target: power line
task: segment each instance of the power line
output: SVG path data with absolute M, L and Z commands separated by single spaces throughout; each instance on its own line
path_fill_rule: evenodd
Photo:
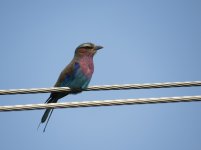
M 90 101 L 76 102 L 70 102 L 58 103 L 40 104 L 33 104 L 23 105 L 5 106 L 0 106 L 0 112 L 7 111 L 14 111 L 33 110 L 37 109 L 56 108 L 69 108 L 86 107 L 90 107 L 105 106 L 124 105 L 143 104 L 149 104 L 162 103 L 181 102 L 188 102 L 197 101 L 201 101 L 201 95 L 197 96 L 191 96 L 175 97 L 171 97 L 153 98 L 145 98 L 131 99 L 127 99 L 109 100 Z
M 187 82 L 172 82 L 158 83 L 154 83 L 136 84 L 132 84 L 114 85 L 109 85 L 95 86 L 91 86 L 84 90 L 82 91 L 92 91 L 109 90 L 117 90 L 134 89 L 142 89 L 159 88 L 164 88 L 181 87 L 188 87 L 197 86 L 201 86 L 201 81 L 191 81 Z M 67 87 L 54 87 L 52 88 L 40 88 L 22 89 L 18 89 L 4 90 L 0 90 L 0 95 L 21 94 L 32 94 L 41 93 L 58 92 L 67 92 L 71 93 L 71 90 Z

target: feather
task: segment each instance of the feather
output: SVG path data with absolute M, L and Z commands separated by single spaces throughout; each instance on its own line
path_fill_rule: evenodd
M 82 89 L 86 89 L 91 79 L 93 72 L 94 72 L 93 57 L 97 50 L 98 50 L 104 47 L 94 45 L 93 43 L 85 43 L 78 46 L 75 51 L 75 55 L 73 59 L 63 70 L 60 74 L 58 79 L 54 86 L 55 87 L 67 87 L 71 88 L 73 94 L 81 93 Z M 52 92 L 49 97 L 46 101 L 45 103 L 55 103 L 61 98 L 69 94 L 70 93 L 64 92 Z M 39 125 L 39 127 L 41 123 L 46 123 L 44 130 L 44 133 L 48 123 L 54 109 L 46 109 L 41 119 L 41 121 Z

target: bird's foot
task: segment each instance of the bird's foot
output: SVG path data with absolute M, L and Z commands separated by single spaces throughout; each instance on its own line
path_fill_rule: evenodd
M 81 88 L 75 88 L 71 89 L 71 91 L 72 94 L 77 94 L 83 91 L 83 89 Z

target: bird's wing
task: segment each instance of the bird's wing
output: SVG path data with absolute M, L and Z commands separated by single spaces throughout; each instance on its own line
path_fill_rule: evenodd
M 60 75 L 57 81 L 54 86 L 57 87 L 68 86 L 68 85 L 73 79 L 75 75 L 75 73 L 79 68 L 80 67 L 79 63 L 74 61 L 73 59 L 71 62 L 71 63 L 66 66 L 60 74 Z

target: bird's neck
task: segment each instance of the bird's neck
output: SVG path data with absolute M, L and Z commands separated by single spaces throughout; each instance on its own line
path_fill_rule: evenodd
M 84 55 L 80 56 L 76 56 L 73 58 L 77 61 L 82 61 L 89 62 L 93 62 L 93 55 Z

